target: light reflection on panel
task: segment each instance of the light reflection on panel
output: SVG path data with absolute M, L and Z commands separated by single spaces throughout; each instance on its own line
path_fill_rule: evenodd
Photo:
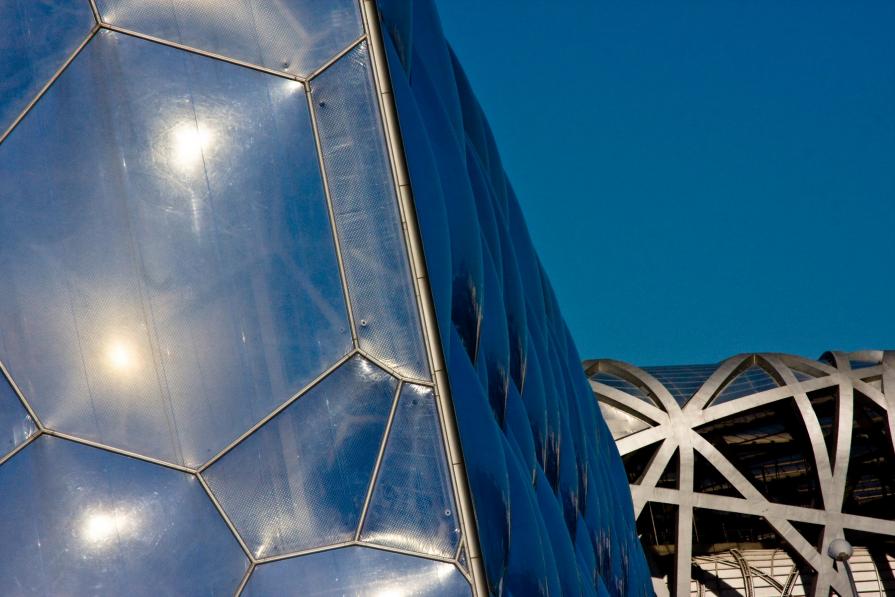
M 451 480 L 440 429 L 440 423 L 433 393 L 430 388 L 408 384 L 403 387 L 362 534 L 362 540 L 412 551 L 449 558 L 453 558 L 459 544 L 460 532 L 452 491 Z
M 6 288 L 0 299 L 0 357 L 48 427 L 170 461 L 192 465 L 201 464 L 352 349 L 350 333 L 304 91 L 297 83 L 102 30 L 0 149 L 0 275 Z
M 0 562 L 0 584 L 5 595 L 232 595 L 249 563 L 236 540 L 193 476 L 119 455 L 44 435 L 0 467 L 0 543 L 5 547 Z
M 601 401 L 599 405 L 601 413 L 608 426 L 611 431 L 613 438 L 617 440 L 650 427 L 650 424 L 643 420 L 628 413 L 623 410 L 607 404 Z
M 416 298 L 406 252 L 399 212 L 382 130 L 376 95 L 369 64 L 370 59 L 365 42 L 341 59 L 313 82 L 313 95 L 327 174 L 329 181 L 360 347 L 409 378 L 428 380 L 429 375 Z
M 472 595 L 470 586 L 456 567 L 451 564 L 361 547 L 348 547 L 261 565 L 255 569 L 243 593 L 245 597 L 301 596 L 312 597 L 373 596 L 378 597 L 467 597 Z
M 95 22 L 87 0 L 3 0 L 0 4 L 0 106 L 0 134 L 2 134 L 87 36 Z
M 297 75 L 309 74 L 360 36 L 363 31 L 358 4 L 353 0 L 280 0 L 273 2 L 266 0 L 179 0 L 175 3 L 140 0 L 97 0 L 104 21 L 109 23 L 246 62 Z
M 257 558 L 277 555 L 353 539 L 394 398 L 397 381 L 365 359 L 355 357 L 335 371 L 203 473 L 214 493 Z
M 36 426 L 5 377 L 0 372 L 0 458 L 6 455 L 30 437 L 36 432 Z

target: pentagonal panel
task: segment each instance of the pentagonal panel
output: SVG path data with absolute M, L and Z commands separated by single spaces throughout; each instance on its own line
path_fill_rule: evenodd
M 434 395 L 431 388 L 407 384 L 403 387 L 385 449 L 382 462 L 361 536 L 362 540 L 452 559 L 459 545 L 460 531 L 451 481 Z
M 0 4 L 0 111 L 0 136 L 8 128 L 27 105 L 47 83 L 68 58 L 86 38 L 95 22 L 87 0 L 3 0 Z
M 332 597 L 348 595 L 412 595 L 416 597 L 467 597 L 472 594 L 470 585 L 454 565 L 442 562 L 360 547 L 347 547 L 261 565 L 255 569 L 243 593 L 244 597 L 270 597 L 284 595 L 300 595 L 304 597 Z
M 36 431 L 36 426 L 11 386 L 0 372 L 0 461 L 6 455 L 33 435 Z
M 214 464 L 203 474 L 212 490 L 256 557 L 276 555 L 353 539 L 359 522 L 363 505 L 396 391 L 397 381 L 363 358 L 355 357 L 343 365 Z
M 180 0 L 176 2 L 148 2 L 144 0 L 98 0 L 97 4 L 105 22 L 249 63 L 297 75 L 308 74 L 345 48 L 362 34 L 361 16 L 356 0 L 288 0 L 273 2 L 262 0 Z
M 195 477 L 156 465 L 44 435 L 0 467 L 0 543 L 5 546 L 0 563 L 0 583 L 6 595 L 233 595 L 249 562 Z
M 410 270 L 396 196 L 378 108 L 378 100 L 372 77 L 369 53 L 365 42 L 342 58 L 313 81 L 312 91 L 327 174 L 360 347 L 404 375 L 416 379 L 429 380 L 429 373 L 412 276 Z
M 5 281 L 0 303 L 1 357 L 47 427 L 189 466 L 200 465 L 352 349 L 350 332 L 304 90 L 297 83 L 105 30 L 98 33 L 0 149 L 0 278 Z

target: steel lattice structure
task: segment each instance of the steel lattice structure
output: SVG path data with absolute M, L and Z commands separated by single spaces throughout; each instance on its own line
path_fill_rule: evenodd
M 895 432 L 895 352 L 871 351 L 856 353 L 826 353 L 819 361 L 783 354 L 738 354 L 715 366 L 641 368 L 610 359 L 585 362 L 590 381 L 628 469 L 636 517 L 653 505 L 677 520 L 676 536 L 666 543 L 674 546 L 671 588 L 673 595 L 689 595 L 694 547 L 694 512 L 727 513 L 738 521 L 754 520 L 770 528 L 734 538 L 723 521 L 701 532 L 732 543 L 771 536 L 806 565 L 814 596 L 828 596 L 831 589 L 841 595 L 850 594 L 847 575 L 826 554 L 826 546 L 835 538 L 845 536 L 858 543 L 869 538 L 885 542 L 895 535 L 892 482 L 894 461 L 892 439 Z M 715 543 L 715 554 L 726 547 Z

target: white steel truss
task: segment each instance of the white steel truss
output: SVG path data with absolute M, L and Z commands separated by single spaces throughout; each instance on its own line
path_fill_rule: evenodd
M 658 443 L 658 448 L 631 488 L 636 517 L 649 501 L 677 506 L 677 532 L 674 581 L 670 592 L 679 597 L 690 594 L 691 582 L 693 511 L 699 508 L 763 517 L 791 550 L 816 572 L 816 580 L 809 593 L 817 597 L 828 597 L 831 589 L 840 595 L 851 595 L 847 573 L 826 554 L 827 545 L 848 530 L 895 536 L 895 521 L 842 512 L 851 452 L 856 392 L 886 412 L 887 433 L 883 433 L 891 443 L 895 424 L 895 352 L 868 351 L 859 353 L 826 353 L 820 362 L 784 354 L 739 354 L 720 363 L 689 399 L 682 400 L 648 371 L 623 362 L 605 359 L 585 362 L 591 385 L 615 433 L 621 456 Z M 788 505 L 773 501 L 696 429 L 701 426 L 784 400 L 793 400 L 811 443 L 805 449 L 818 476 L 821 508 Z M 744 370 L 758 366 L 776 382 L 775 387 L 713 404 L 713 400 Z M 694 490 L 694 460 L 697 453 L 706 459 L 742 497 L 701 493 Z M 819 420 L 807 394 L 827 388 L 837 390 L 832 446 L 828 449 Z M 656 486 L 675 453 L 680 458 L 676 489 Z M 810 523 L 824 528 L 818 545 L 809 542 L 791 523 Z M 624 381 L 618 388 L 599 380 L 601 372 Z M 880 470 L 880 477 L 893 477 L 895 471 Z

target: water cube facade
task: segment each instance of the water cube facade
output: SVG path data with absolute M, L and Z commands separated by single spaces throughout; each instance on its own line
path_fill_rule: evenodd
M 8 595 L 324 595 L 647 594 L 650 580 L 636 536 L 625 473 L 590 391 L 481 114 L 427 2 L 207 0 L 11 0 L 0 5 L 0 240 L 0 358 L 4 374 L 0 390 L 0 584 Z

